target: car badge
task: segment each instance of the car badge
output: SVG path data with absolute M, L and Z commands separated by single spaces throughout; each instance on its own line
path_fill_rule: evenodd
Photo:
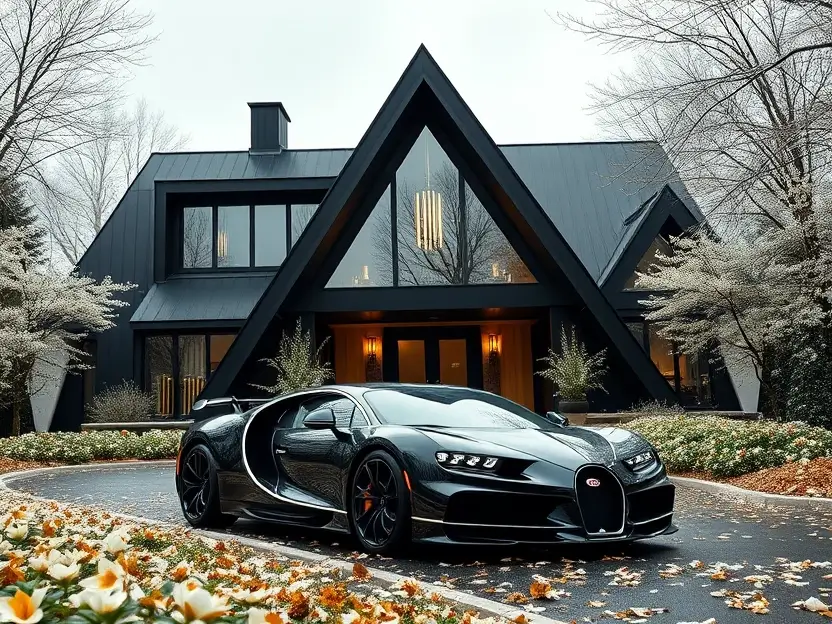
M 590 487 L 599 487 L 601 484 L 600 480 L 599 480 L 595 478 L 589 478 L 591 479 L 587 479 L 586 484 Z
M 606 533 L 606 530 L 602 528 L 600 528 L 598 532 L 601 533 Z

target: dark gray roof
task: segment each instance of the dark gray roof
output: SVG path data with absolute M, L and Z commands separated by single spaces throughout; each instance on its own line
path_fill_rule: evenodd
M 131 323 L 158 323 L 184 321 L 238 321 L 246 319 L 273 277 L 274 274 L 253 276 L 235 275 L 236 276 L 179 278 L 153 285 L 131 318 Z
M 704 217 L 686 190 L 663 150 L 655 142 L 631 142 L 608 142 L 504 145 L 501 150 L 596 281 L 600 283 L 617 250 L 626 248 L 628 238 L 638 229 L 623 222 L 637 211 L 668 183 L 699 221 Z M 159 164 L 153 179 L 158 181 L 269 178 L 337 177 L 352 153 L 351 149 L 314 149 L 310 150 L 285 150 L 279 154 L 253 155 L 248 152 L 178 153 L 154 155 Z

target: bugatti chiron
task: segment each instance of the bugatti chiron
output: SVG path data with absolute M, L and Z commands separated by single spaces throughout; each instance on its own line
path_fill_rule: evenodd
M 196 402 L 195 412 L 211 407 L 227 412 L 196 421 L 183 436 L 176 465 L 176 485 L 185 519 L 196 527 L 227 527 L 239 517 L 353 533 L 367 552 L 391 552 L 411 542 L 491 544 L 628 541 L 676 532 L 673 519 L 675 490 L 655 449 L 640 435 L 620 428 L 572 427 L 564 417 L 550 411 L 545 418 L 503 397 L 475 389 L 436 385 L 370 384 L 322 386 L 253 402 L 227 398 Z

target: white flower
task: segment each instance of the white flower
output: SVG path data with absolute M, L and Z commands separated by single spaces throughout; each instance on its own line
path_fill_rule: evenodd
M 79 605 L 86 605 L 95 612 L 102 615 L 111 613 L 117 610 L 128 599 L 128 594 L 122 590 L 110 591 L 104 591 L 92 589 L 86 589 L 81 592 L 70 597 L 70 603 Z
M 115 562 L 103 558 L 98 561 L 98 573 L 96 576 L 87 578 L 80 581 L 79 586 L 86 588 L 101 591 L 116 589 L 118 587 L 123 587 L 123 579 L 126 573 L 122 566 Z
M 173 588 L 172 598 L 180 614 L 189 622 L 196 620 L 208 621 L 223 616 L 227 611 L 227 599 L 216 597 L 201 587 L 199 583 L 192 580 L 183 583 L 179 583 Z
M 269 611 L 265 609 L 252 607 L 247 611 L 248 615 L 247 624 L 278 624 L 281 622 L 286 623 L 291 621 L 288 615 L 282 612 L 274 611 Z
M 58 563 L 68 563 L 60 552 L 56 550 L 52 550 L 47 553 L 43 553 L 36 557 L 29 558 L 29 567 L 40 573 L 45 573 L 51 565 Z
M 3 554 L 7 552 L 13 548 L 13 546 L 6 540 L 2 540 L 4 541 L 0 541 L 0 554 Z
M 18 624 L 34 624 L 40 621 L 43 617 L 43 611 L 39 608 L 49 588 L 43 587 L 35 590 L 30 596 L 18 588 L 14 597 L 0 597 L 0 621 Z
M 8 538 L 13 541 L 21 541 L 28 535 L 28 522 L 13 522 L 6 528 L 5 533 Z
M 80 573 L 80 567 L 76 562 L 69 565 L 65 565 L 61 563 L 54 563 L 48 567 L 47 573 L 52 578 L 59 582 L 73 579 Z
M 245 589 L 238 589 L 233 591 L 230 595 L 235 601 L 251 604 L 261 603 L 268 596 L 270 592 L 264 589 L 253 591 Z
M 360 619 L 360 615 L 355 610 L 351 610 L 350 612 L 342 614 L 341 619 L 343 624 L 352 624 Z
M 123 531 L 117 530 L 107 535 L 103 542 L 103 546 L 108 553 L 117 554 L 127 549 L 129 537 Z

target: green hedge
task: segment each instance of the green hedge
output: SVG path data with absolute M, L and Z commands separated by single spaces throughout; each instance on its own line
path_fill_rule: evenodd
M 739 421 L 710 416 L 706 417 L 687 414 L 670 414 L 636 419 L 626 424 L 626 427 L 640 433 L 656 447 L 669 470 L 677 472 L 690 471 L 707 471 L 718 477 L 735 476 L 766 468 L 775 467 L 794 461 L 819 457 L 832 457 L 832 431 L 800 422 L 780 423 L 768 421 Z
M 0 457 L 24 461 L 53 462 L 76 464 L 95 460 L 154 459 L 175 458 L 183 431 L 173 430 L 167 431 L 153 430 L 140 435 L 124 431 L 87 431 L 79 433 L 32 433 L 15 437 L 0 439 Z

